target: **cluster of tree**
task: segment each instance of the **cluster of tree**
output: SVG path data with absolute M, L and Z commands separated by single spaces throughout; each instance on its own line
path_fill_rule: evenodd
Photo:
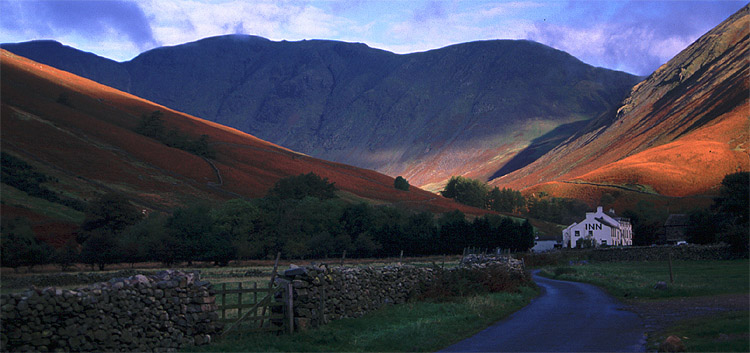
M 406 179 L 401 176 L 399 176 L 395 178 L 394 183 L 394 187 L 399 190 L 408 191 L 410 186 L 410 185 Z
M 175 129 L 166 130 L 162 119 L 163 113 L 160 111 L 155 111 L 150 115 L 143 115 L 135 131 L 140 134 L 154 139 L 170 147 L 177 148 L 202 157 L 211 158 L 215 158 L 215 151 L 209 146 L 208 135 L 201 135 L 197 140 L 186 135 Z
M 31 196 L 40 198 L 55 203 L 61 204 L 79 211 L 84 211 L 86 208 L 86 203 L 82 201 L 64 196 L 47 188 L 43 183 L 52 182 L 56 180 L 38 171 L 32 166 L 18 158 L 5 152 L 0 152 L 1 164 L 2 162 L 1 177 L 2 183 L 11 186 L 24 192 Z
M 461 203 L 475 207 L 502 212 L 514 213 L 561 224 L 569 224 L 579 220 L 588 209 L 586 204 L 575 199 L 555 198 L 543 193 L 526 198 L 518 191 L 507 188 L 499 189 L 498 187 L 490 188 L 485 182 L 459 176 L 453 176 L 440 193 L 445 197 L 452 198 Z
M 178 262 L 211 261 L 223 266 L 233 259 L 262 259 L 281 251 L 287 258 L 315 258 L 338 257 L 345 253 L 352 257 L 377 257 L 396 256 L 402 251 L 409 255 L 448 254 L 460 253 L 465 247 L 501 248 L 524 252 L 534 245 L 533 227 L 526 221 L 518 222 L 506 217 L 490 215 L 468 221 L 463 213 L 456 211 L 437 217 L 431 213 L 415 213 L 397 208 L 348 203 L 336 197 L 334 184 L 311 173 L 279 180 L 264 198 L 252 200 L 235 199 L 213 207 L 206 204 L 196 204 L 174 210 L 170 215 L 154 213 L 145 218 L 123 195 L 107 194 L 92 202 L 77 240 L 80 245 L 66 244 L 55 256 L 45 255 L 46 262 L 55 261 L 63 268 L 77 260 L 103 269 L 107 264 L 124 262 L 159 261 L 170 266 Z M 3 264 L 6 259 L 3 247 Z
M 748 257 L 748 250 L 750 227 L 750 172 L 739 172 L 725 176 L 720 187 L 719 196 L 715 198 L 712 207 L 706 210 L 697 210 L 689 213 L 689 226 L 687 232 L 687 241 L 691 243 L 704 244 L 723 242 L 730 244 L 735 252 Z

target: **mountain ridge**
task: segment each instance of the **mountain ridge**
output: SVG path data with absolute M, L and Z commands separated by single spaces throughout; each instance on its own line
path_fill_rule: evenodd
M 4 153 L 20 159 L 51 178 L 44 185 L 55 193 L 86 202 L 108 192 L 120 192 L 144 211 L 165 211 L 196 202 L 216 202 L 239 197 L 250 198 L 263 196 L 280 178 L 312 172 L 334 182 L 343 197 L 353 202 L 365 201 L 439 213 L 455 210 L 478 215 L 488 213 L 413 187 L 408 191 L 397 190 L 391 177 L 372 171 L 306 156 L 228 127 L 191 116 L 54 68 L 37 63 L 0 49 L 0 62 L 2 73 L 0 147 Z M 72 232 L 82 220 L 70 209 L 28 195 L 3 183 L 3 217 L 19 216 L 32 220 L 35 231 L 40 229 L 40 239 L 54 238 L 55 232 Z M 141 119 L 160 110 L 166 128 L 188 137 L 208 136 L 208 144 L 216 154 L 209 159 L 172 147 L 135 131 Z
M 186 44 L 150 50 L 119 66 L 129 73 L 127 84 L 109 77 L 127 87 L 115 87 L 184 112 L 239 129 L 261 138 L 312 156 L 376 170 L 392 176 L 403 175 L 414 185 L 426 185 L 435 190 L 452 175 L 462 174 L 486 180 L 535 139 L 563 124 L 595 118 L 618 103 L 640 78 L 624 73 L 592 67 L 564 52 L 530 41 L 495 40 L 465 43 L 413 54 L 396 54 L 369 47 L 363 44 L 321 40 L 293 42 L 274 42 L 261 37 L 233 35 L 207 38 Z M 23 55 L 23 44 L 2 46 Z

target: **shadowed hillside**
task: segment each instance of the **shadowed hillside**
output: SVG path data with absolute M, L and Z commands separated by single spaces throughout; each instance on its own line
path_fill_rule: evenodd
M 1 146 L 4 157 L 3 171 L 25 173 L 44 186 L 35 190 L 44 197 L 32 196 L 2 180 L 2 217 L 21 216 L 30 220 L 42 236 L 73 232 L 83 216 L 80 205 L 110 191 L 120 192 L 145 211 L 166 210 L 197 201 L 219 201 L 241 197 L 261 197 L 280 178 L 312 172 L 333 181 L 343 197 L 355 201 L 371 201 L 378 204 L 390 204 L 414 209 L 441 212 L 458 209 L 471 214 L 482 214 L 486 211 L 471 208 L 414 187 L 405 192 L 394 188 L 394 179 L 376 172 L 313 158 L 278 146 L 233 129 L 187 115 L 74 75 L 32 61 L 2 50 L 0 56 L 2 75 L 2 117 Z M 161 141 L 135 132 L 147 117 L 152 116 L 159 110 L 166 130 L 186 141 L 202 141 L 212 157 L 205 158 L 187 149 L 169 147 Z
M 589 66 L 566 53 L 533 42 L 501 40 L 466 43 L 421 53 L 401 55 L 370 48 L 362 44 L 327 41 L 273 42 L 259 37 L 234 35 L 210 38 L 187 44 L 151 50 L 126 63 L 91 63 L 92 57 L 55 43 L 39 42 L 3 45 L 12 52 L 102 82 L 110 82 L 114 87 L 172 108 L 250 133 L 263 139 L 312 156 L 376 170 L 392 176 L 403 175 L 414 185 L 437 189 L 452 175 L 464 175 L 485 180 L 500 170 L 509 171 L 525 166 L 554 145 L 534 146 L 535 152 L 516 158 L 516 154 L 541 137 L 562 125 L 593 119 L 618 104 L 638 79 L 628 74 Z M 559 130 L 561 139 L 576 131 Z
M 748 132 L 750 128 L 750 115 L 748 111 L 750 26 L 750 8 L 747 6 L 707 33 L 635 87 L 620 107 L 590 123 L 588 128 L 572 137 L 526 167 L 491 181 L 494 185 L 527 188 L 529 192 L 546 191 L 561 195 L 584 195 L 591 202 L 596 202 L 603 192 L 610 190 L 676 197 L 713 193 L 726 174 L 750 170 L 750 159 L 748 155 Z M 599 188 L 593 193 L 591 187 Z

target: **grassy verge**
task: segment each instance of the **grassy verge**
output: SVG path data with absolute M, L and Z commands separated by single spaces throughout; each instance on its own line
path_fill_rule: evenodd
M 712 316 L 705 318 L 686 320 L 674 326 L 658 332 L 650 336 L 648 340 L 648 347 L 656 347 L 670 335 L 678 336 L 684 343 L 688 352 L 750 352 L 750 322 L 748 312 L 738 311 Z
M 434 351 L 466 338 L 523 307 L 538 294 L 538 290 L 523 286 L 518 293 L 496 293 L 456 299 L 450 302 L 418 302 L 389 306 L 356 319 L 344 319 L 335 321 L 323 327 L 289 335 L 249 334 L 238 333 L 232 334 L 208 346 L 190 347 L 186 351 L 340 351 L 361 352 L 384 351 Z
M 541 274 L 553 278 L 591 283 L 604 289 L 614 296 L 634 302 L 640 302 L 662 299 L 675 299 L 691 297 L 750 293 L 750 261 L 746 260 L 723 261 L 676 261 L 672 264 L 674 283 L 670 283 L 669 264 L 664 262 L 591 263 L 583 265 L 548 267 L 542 270 Z M 647 347 L 655 349 L 670 335 L 679 336 L 689 352 L 750 352 L 750 317 L 748 311 L 733 311 L 724 313 L 679 321 L 674 325 L 649 334 Z M 657 282 L 666 282 L 666 288 L 657 288 Z
M 669 263 L 665 261 L 661 262 L 645 262 L 593 263 L 560 267 L 549 267 L 542 270 L 540 274 L 553 278 L 590 283 L 603 288 L 612 295 L 624 299 L 648 299 L 701 296 L 750 292 L 750 261 L 746 260 L 712 261 L 674 261 L 672 265 L 674 279 L 674 283 L 670 283 Z M 658 282 L 664 282 L 668 284 L 666 289 L 654 288 Z

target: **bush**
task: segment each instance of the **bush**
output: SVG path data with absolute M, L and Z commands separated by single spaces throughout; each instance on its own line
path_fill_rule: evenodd
M 394 187 L 399 190 L 408 191 L 410 186 L 407 180 L 401 176 L 398 176 L 394 181 Z
M 336 198 L 335 191 L 337 190 L 334 184 L 329 182 L 327 178 L 323 178 L 311 172 L 307 174 L 302 174 L 281 179 L 275 183 L 274 187 L 269 191 L 267 197 L 273 197 L 281 199 L 293 199 L 300 200 L 309 196 L 322 200 Z

